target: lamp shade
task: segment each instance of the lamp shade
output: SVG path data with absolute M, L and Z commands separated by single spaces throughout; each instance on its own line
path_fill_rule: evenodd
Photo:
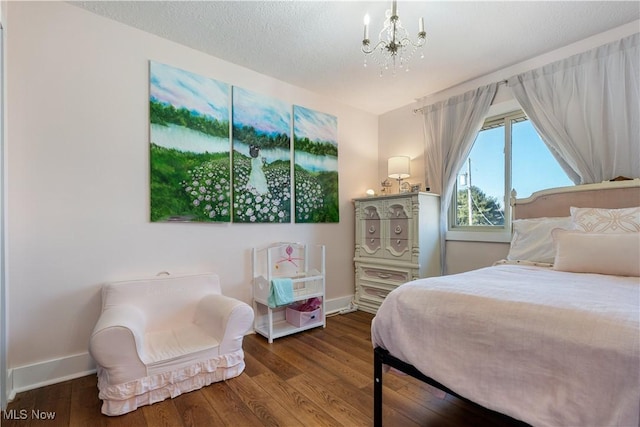
M 397 156 L 395 157 L 390 157 L 388 160 L 388 177 L 395 179 L 404 179 L 410 177 L 410 158 L 406 156 Z

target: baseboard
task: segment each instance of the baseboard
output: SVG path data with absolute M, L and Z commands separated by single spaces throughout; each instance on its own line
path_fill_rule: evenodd
M 9 369 L 7 375 L 7 379 L 8 401 L 12 401 L 18 393 L 49 385 L 92 374 L 96 372 L 95 363 L 88 352 Z M 355 306 L 352 304 L 353 296 L 352 295 L 324 301 L 327 315 L 340 314 L 355 310 Z
M 6 406 L 8 402 L 12 400 L 15 396 L 15 392 L 13 392 L 13 385 L 12 387 L 13 380 L 12 371 L 7 369 L 6 382 L 3 386 L 5 390 L 6 396 L 5 394 L 6 400 L 4 403 L 4 407 L 2 409 L 3 411 L 6 410 Z
M 96 372 L 95 364 L 88 352 L 15 368 L 9 369 L 8 376 L 8 381 L 10 388 L 8 399 L 10 401 L 14 399 L 16 394 L 22 392 L 49 385 L 92 374 Z
M 326 315 L 331 315 L 340 313 L 347 312 L 353 308 L 354 306 L 352 302 L 354 298 L 353 294 L 348 296 L 342 297 L 329 300 L 328 298 L 325 302 Z

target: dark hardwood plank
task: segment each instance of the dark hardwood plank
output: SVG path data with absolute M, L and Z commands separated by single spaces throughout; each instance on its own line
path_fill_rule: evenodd
M 335 419 L 344 426 L 366 426 L 372 424 L 372 420 L 371 415 L 362 413 L 352 406 L 350 402 L 338 398 L 333 394 L 333 390 L 325 385 L 318 382 L 312 377 L 305 374 L 289 379 L 288 383 L 304 394 L 308 398 L 324 408 Z
M 275 340 L 271 345 L 260 335 L 245 336 L 244 343 L 246 369 L 242 375 L 222 382 L 115 417 L 103 416 L 100 411 L 102 402 L 98 399 L 97 378 L 92 375 L 18 394 L 0 420 L 3 427 L 48 426 L 75 427 L 96 426 L 156 427 L 219 426 L 223 427 L 282 426 L 333 426 L 358 427 L 372 425 L 373 403 L 373 351 L 370 335 L 371 314 L 362 311 L 329 317 L 326 328 L 318 328 Z M 470 403 L 447 395 L 420 381 L 408 376 L 384 373 L 384 399 L 383 420 L 385 426 L 408 426 L 451 427 L 468 426 L 524 427 L 525 424 Z M 44 415 L 55 411 L 55 420 L 34 420 L 34 414 Z M 18 419 L 25 414 L 27 419 Z
M 348 316 L 333 316 L 328 319 L 340 324 L 343 330 L 348 331 L 354 330 L 357 332 L 351 333 L 357 335 L 362 335 L 370 338 L 371 317 L 367 322 L 366 317 Z
M 340 315 L 329 317 L 327 320 L 327 328 L 325 328 L 329 333 L 334 334 L 338 336 L 342 336 L 351 334 L 354 335 L 363 335 L 363 327 L 360 323 L 356 326 L 351 325 L 343 321 L 342 317 L 350 315 L 351 314 L 345 315 Z M 370 333 L 370 327 L 364 327 L 366 330 L 366 334 L 369 335 Z
M 28 418 L 26 426 L 41 426 L 61 423 L 63 426 L 64 420 L 69 420 L 72 384 L 71 386 L 71 380 L 59 383 L 44 388 L 43 393 L 37 394 L 34 407 Z
M 417 423 L 424 422 L 424 419 L 432 423 L 435 418 L 441 425 L 446 424 L 457 425 L 450 421 L 450 418 L 448 414 L 441 414 L 437 411 L 433 411 L 429 405 L 425 404 L 416 404 L 394 390 L 389 388 L 384 388 L 383 393 L 383 404 L 391 406 L 412 420 Z M 474 425 L 474 423 L 467 419 L 460 419 L 459 422 L 462 422 L 462 425 Z M 373 385 L 367 390 L 373 395 Z
M 141 407 L 139 410 L 143 413 L 145 419 L 148 426 L 169 427 L 181 427 L 186 425 L 183 422 L 183 418 L 175 404 L 174 399 L 167 399 L 167 400 L 153 404 L 153 405 Z
M 373 360 L 373 348 L 370 342 L 358 339 L 352 335 L 335 336 L 323 330 L 318 330 L 311 334 L 310 335 L 319 340 L 333 347 L 349 353 L 364 362 L 369 363 Z
M 305 395 L 272 373 L 265 373 L 256 378 L 256 383 L 286 408 L 296 414 L 296 418 L 301 421 L 301 425 L 310 426 L 339 426 L 340 424 L 328 413 L 323 410 L 321 406 L 307 398 Z
M 97 388 L 95 375 L 90 375 L 72 381 L 72 388 L 71 409 L 69 423 L 69 427 L 104 426 L 108 417 L 100 415 L 102 403 L 96 396 Z
M 248 408 L 242 400 L 229 386 L 226 381 L 216 383 L 204 388 L 203 391 L 209 403 L 216 411 L 222 420 L 222 425 L 227 426 L 259 427 L 263 425 L 259 418 Z
M 31 412 L 35 406 L 36 397 L 45 390 L 41 388 L 36 390 L 31 390 L 18 394 L 14 400 L 7 406 L 7 410 L 2 412 L 2 418 L 0 422 L 2 426 L 7 427 L 26 426 L 26 420 L 31 416 Z
M 318 364 L 314 357 L 315 353 L 310 353 L 300 350 L 302 349 L 298 346 L 297 335 L 294 340 L 282 339 L 276 346 L 268 344 L 266 340 L 262 339 L 263 345 L 268 345 L 270 350 L 286 360 L 292 365 L 296 367 L 302 372 L 316 377 L 318 381 L 327 381 L 339 378 L 332 369 L 323 367 Z
M 251 378 L 245 375 L 241 375 L 228 382 L 229 387 L 233 390 L 260 421 L 264 426 L 270 426 L 303 425 L 297 418 L 295 413 L 291 412 L 274 399 Z
M 276 354 L 268 350 L 259 344 L 253 339 L 246 339 L 243 343 L 243 348 L 254 357 L 263 365 L 284 380 L 299 375 L 301 371 Z
M 317 338 L 310 334 L 308 334 L 300 337 L 300 341 L 309 345 L 328 357 L 332 358 L 335 362 L 333 363 L 340 363 L 346 368 L 352 369 L 359 373 L 368 373 L 368 371 L 370 364 L 353 355 L 349 350 L 343 350 L 334 346 L 323 340 Z M 365 383 L 371 382 L 372 378 L 371 375 L 364 374 L 367 378 Z
M 186 427 L 191 427 L 211 425 L 222 425 L 222 419 L 209 403 L 203 393 L 196 392 L 182 394 L 173 400 L 175 407 L 182 418 L 182 424 Z M 147 423 L 150 426 L 155 426 L 155 424 Z
M 248 352 L 246 348 L 248 343 L 255 335 L 251 335 L 246 337 L 243 344 L 245 357 L 245 368 L 244 373 L 250 377 L 254 377 L 261 374 L 269 371 L 269 369 L 256 358 L 252 353 Z
M 104 419 L 104 425 L 108 427 L 118 427 L 137 426 L 144 427 L 151 426 L 147 423 L 142 411 L 134 411 L 120 416 L 110 417 L 100 414 L 100 417 Z
M 305 341 L 305 335 L 300 333 L 300 338 L 297 343 L 300 352 L 307 355 L 321 367 L 332 372 L 340 378 L 358 387 L 361 387 L 373 381 L 372 372 L 360 371 L 350 366 L 340 363 L 336 363 L 336 355 L 327 355 L 322 350 L 317 348 Z

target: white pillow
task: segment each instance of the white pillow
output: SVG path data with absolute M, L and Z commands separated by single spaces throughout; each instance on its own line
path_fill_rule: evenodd
M 587 233 L 576 231 L 556 230 L 553 234 L 556 246 L 556 254 L 553 268 L 556 270 L 583 273 L 593 273 L 624 276 L 640 276 L 640 233 L 625 233 L 621 234 L 603 233 Z
M 640 207 L 613 209 L 591 208 L 583 208 L 571 207 L 570 210 L 574 229 L 586 232 L 607 233 L 619 233 L 640 232 Z
M 513 220 L 513 234 L 509 252 L 506 258 L 511 261 L 523 260 L 546 263 L 553 263 L 555 256 L 555 249 L 551 235 L 551 231 L 557 228 L 564 229 L 570 229 L 572 225 L 571 217 L 542 217 L 538 218 Z

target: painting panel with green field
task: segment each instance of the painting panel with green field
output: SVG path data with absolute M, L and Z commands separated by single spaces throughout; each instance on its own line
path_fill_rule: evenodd
M 291 223 L 291 156 L 290 147 L 291 105 L 277 99 L 234 86 L 232 99 L 233 111 L 233 222 L 244 223 Z
M 155 222 L 174 221 L 199 222 L 229 222 L 231 218 L 231 193 L 229 112 L 230 88 L 227 84 L 160 63 L 150 61 L 150 219 Z
M 295 223 L 339 223 L 338 158 L 337 129 L 337 117 L 299 106 L 294 106 L 294 167 Z

